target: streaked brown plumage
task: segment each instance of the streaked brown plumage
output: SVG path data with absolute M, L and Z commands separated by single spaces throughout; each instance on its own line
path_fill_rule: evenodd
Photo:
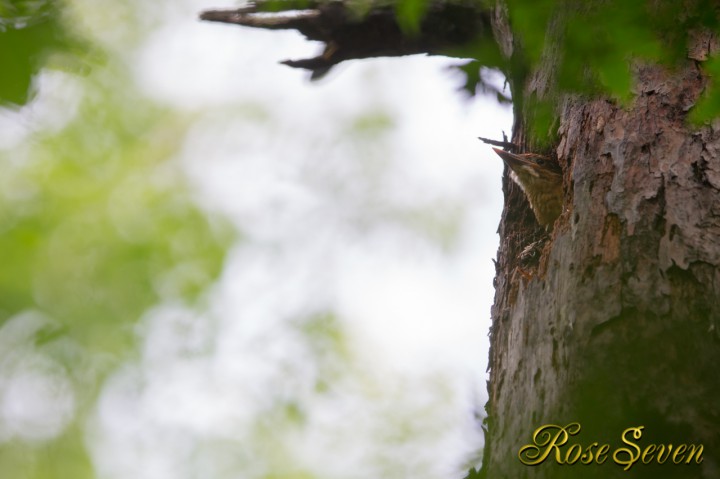
M 562 171 L 559 165 L 548 157 L 532 153 L 518 154 L 511 153 L 497 148 L 492 148 L 510 168 L 512 180 L 519 185 L 525 194 L 539 224 L 547 228 L 551 227 L 562 211 L 563 196 L 562 183 Z

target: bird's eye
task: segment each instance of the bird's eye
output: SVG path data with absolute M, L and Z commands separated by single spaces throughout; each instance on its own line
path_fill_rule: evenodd
M 545 162 L 543 159 L 539 158 L 537 160 L 536 158 L 536 163 L 541 166 L 542 166 L 546 163 Z

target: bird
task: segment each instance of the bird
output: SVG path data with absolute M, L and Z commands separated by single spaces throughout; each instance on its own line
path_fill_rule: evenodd
M 510 177 L 522 189 L 539 224 L 547 229 L 551 229 L 555 221 L 561 215 L 563 202 L 562 171 L 560 165 L 549 157 L 533 153 L 527 153 L 517 154 L 502 150 L 498 148 L 493 148 L 496 154 L 503 160 L 510 170 Z

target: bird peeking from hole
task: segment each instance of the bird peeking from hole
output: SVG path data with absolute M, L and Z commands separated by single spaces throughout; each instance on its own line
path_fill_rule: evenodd
M 561 213 L 563 204 L 562 171 L 559 164 L 549 157 L 532 153 L 517 154 L 505 151 L 498 148 L 492 148 L 500 157 L 510 169 L 510 177 L 522 189 L 539 224 L 549 230 Z

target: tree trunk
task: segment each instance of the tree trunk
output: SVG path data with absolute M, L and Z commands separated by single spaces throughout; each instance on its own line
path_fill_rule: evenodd
M 606 100 L 565 97 L 560 105 L 559 135 L 555 150 L 564 172 L 565 195 L 564 211 L 550 234 L 538 228 L 520 189 L 505 177 L 506 204 L 501 223 L 491 344 L 487 433 L 482 475 L 489 478 L 628 477 L 720 478 L 720 345 L 716 322 L 720 317 L 720 122 L 694 130 L 685 122 L 688 110 L 698 99 L 707 81 L 698 64 L 717 43 L 705 38 L 691 47 L 688 62 L 674 71 L 653 65 L 636 66 L 635 100 L 625 108 Z M 613 451 L 624 446 L 634 455 L 638 451 L 620 440 L 625 429 L 643 426 L 639 440 L 629 432 L 624 436 L 644 450 L 649 444 L 703 445 L 700 465 L 696 454 L 689 464 L 674 465 L 672 455 L 661 465 L 656 449 L 648 466 L 640 459 L 625 472 L 622 462 L 630 456 Z M 519 452 L 524 445 L 534 446 L 533 433 L 543 425 L 567 426 L 578 422 L 581 429 L 562 446 L 550 449 L 548 459 L 532 467 L 534 447 Z M 604 464 L 583 465 L 589 456 L 579 456 L 575 465 L 557 463 L 575 460 L 575 442 L 585 448 L 595 442 L 610 445 Z M 514 88 L 542 95 L 552 60 L 548 61 Z M 509 55 L 513 39 L 500 10 L 495 19 L 498 42 Z M 527 147 L 530 136 L 520 108 L 512 141 Z M 548 437 L 538 434 L 537 443 Z

